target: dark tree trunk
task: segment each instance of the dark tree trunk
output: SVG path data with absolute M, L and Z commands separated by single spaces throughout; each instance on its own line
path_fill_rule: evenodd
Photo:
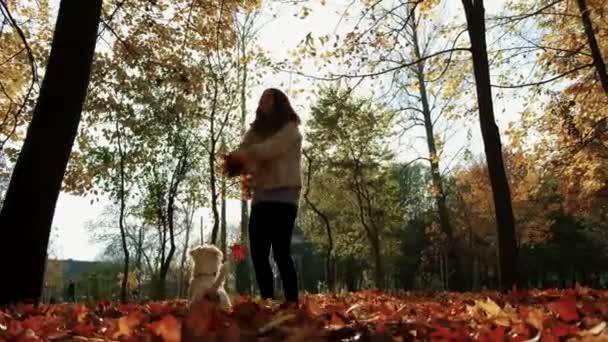
M 589 15 L 589 11 L 586 0 L 577 0 L 578 7 L 581 14 L 581 17 L 587 39 L 592 55 L 595 67 L 602 86 L 607 96 L 608 96 L 608 72 L 598 43 L 595 34 L 592 21 Z
M 356 196 L 360 222 L 364 229 L 367 238 L 371 246 L 374 262 L 374 281 L 378 289 L 384 289 L 385 285 L 385 277 L 384 266 L 382 260 L 382 255 L 380 229 L 372 208 L 372 201 L 367 191 L 364 177 L 359 160 L 354 160 L 353 179 L 353 191 Z
M 194 214 L 196 206 L 196 201 L 192 200 L 189 204 L 187 208 L 186 227 L 185 235 L 185 239 L 181 255 L 179 277 L 178 295 L 180 298 L 186 295 L 187 291 L 188 275 L 186 271 L 186 263 L 188 252 L 189 245 L 190 241 L 190 235 L 192 230 L 193 224 Z
M 311 187 L 312 173 L 313 172 L 312 159 L 305 153 L 304 155 L 307 161 L 307 177 L 306 186 L 304 194 L 304 199 L 306 203 L 323 222 L 326 229 L 328 244 L 325 257 L 325 278 L 327 287 L 331 291 L 335 291 L 335 273 L 332 268 L 333 264 L 332 259 L 334 246 L 333 237 L 331 226 L 329 219 L 312 201 L 309 196 Z
M 452 228 L 450 222 L 448 208 L 446 204 L 446 197 L 440 171 L 439 161 L 434 134 L 434 127 L 430 105 L 426 85 L 426 78 L 425 63 L 424 61 L 417 64 L 414 68 L 414 72 L 418 78 L 420 99 L 422 104 L 422 111 L 430 162 L 433 189 L 432 194 L 435 200 L 441 229 L 447 239 L 446 254 L 447 288 L 451 290 L 461 291 L 465 290 L 464 278 L 458 266 L 458 258 L 456 254 Z M 420 60 L 424 57 L 419 46 L 417 21 L 414 14 L 412 14 L 411 25 L 415 57 Z
M 252 269 L 250 259 L 246 258 L 245 260 L 237 264 L 236 288 L 239 293 L 251 293 L 251 279 L 250 274 Z M 241 115 L 240 122 L 242 135 L 244 135 L 247 129 L 246 120 L 247 111 L 246 110 L 246 103 L 248 75 L 248 65 L 246 61 L 242 66 L 240 97 Z M 241 243 L 248 247 L 249 247 L 248 229 L 248 200 L 242 197 L 241 202 L 240 238 Z M 245 44 L 241 42 L 240 56 L 245 61 L 246 51 Z
M 519 265 L 515 226 L 509 184 L 507 178 L 503 161 L 500 134 L 494 118 L 492 93 L 486 42 L 485 13 L 483 1 L 462 0 L 464 7 L 470 39 L 477 93 L 480 123 L 493 196 L 498 235 L 498 246 L 501 281 L 501 286 L 503 290 L 509 289 L 513 286 L 520 286 L 522 282 L 519 270 Z
M 221 196 L 221 201 L 220 205 L 221 209 L 221 224 L 220 229 L 221 249 L 223 254 L 226 255 L 227 249 L 227 228 L 226 205 L 226 188 L 227 186 L 225 177 L 222 177 L 220 188 Z
M 169 187 L 166 208 L 167 215 L 166 224 L 168 228 L 169 236 L 169 252 L 163 260 L 161 266 L 159 277 L 160 283 L 160 296 L 165 297 L 166 295 L 166 279 L 170 269 L 172 259 L 173 259 L 176 250 L 175 237 L 175 201 L 177 197 L 180 184 L 183 180 L 189 168 L 188 164 L 189 152 L 185 146 L 184 148 L 172 176 Z
M 214 93 L 212 102 L 212 106 L 210 118 L 210 142 L 209 161 L 211 193 L 211 203 L 213 218 L 213 224 L 211 238 L 211 244 L 218 245 L 218 235 L 220 223 L 220 216 L 218 208 L 218 199 L 219 195 L 217 190 L 218 186 L 217 185 L 216 162 L 217 144 L 215 128 L 215 123 L 217 108 L 218 89 L 219 85 L 215 79 L 213 83 L 214 89 Z
M 376 285 L 378 289 L 386 289 L 386 278 L 384 268 L 384 264 L 382 260 L 381 246 L 379 238 L 377 235 L 372 244 L 373 255 L 374 259 L 374 276 Z
M 3 244 L 0 248 L 0 260 L 4 260 L 3 275 L 10 275 L 10 281 L 0 281 L 0 304 L 28 300 L 38 301 L 41 294 L 46 253 L 53 216 L 62 181 L 76 135 L 87 90 L 97 35 L 102 0 L 61 0 L 46 73 L 21 152 L 16 163 L 0 216 L 0 228 Z
M 138 230 L 137 246 L 136 259 L 136 265 L 138 280 L 138 296 L 141 296 L 142 292 L 143 266 L 142 268 L 143 246 L 144 237 L 143 232 L 143 226 L 140 226 Z
M 222 175 L 220 182 L 220 194 L 221 198 L 220 201 L 221 219 L 220 234 L 221 246 L 221 250 L 224 256 L 226 256 L 227 248 L 227 228 L 226 205 L 226 200 L 227 188 L 226 177 Z M 222 139 L 221 148 L 222 153 L 226 152 L 225 146 L 224 139 Z
M 120 299 L 122 303 L 127 303 L 127 293 L 129 273 L 129 252 L 127 242 L 126 230 L 124 224 L 125 202 L 125 184 L 124 155 L 122 145 L 122 138 L 118 118 L 116 121 L 117 136 L 117 140 L 119 156 L 119 198 L 120 202 L 119 221 L 119 227 L 124 258 L 123 269 L 123 277 L 121 283 Z

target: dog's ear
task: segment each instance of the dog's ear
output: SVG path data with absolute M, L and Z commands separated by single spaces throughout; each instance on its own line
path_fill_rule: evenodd
M 222 251 L 218 249 L 216 252 L 218 261 L 221 262 L 222 262 L 224 257 Z
M 189 253 L 192 258 L 196 258 L 195 257 L 199 252 L 200 254 L 201 247 L 199 246 L 197 247 L 196 247 L 190 250 Z

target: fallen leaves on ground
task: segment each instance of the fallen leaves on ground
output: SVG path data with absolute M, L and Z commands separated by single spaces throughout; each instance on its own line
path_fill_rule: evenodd
M 576 289 L 515 291 L 504 294 L 490 292 L 478 293 L 406 293 L 392 294 L 376 291 L 341 294 L 307 295 L 302 298 L 301 308 L 280 309 L 277 303 L 255 301 L 245 298 L 237 298 L 232 312 L 224 312 L 210 302 L 202 301 L 189 308 L 185 301 L 175 301 L 121 304 L 104 301 L 91 305 L 69 304 L 47 305 L 17 305 L 0 309 L 0 342 L 17 341 L 102 341 L 114 340 L 127 341 L 318 341 L 423 341 L 432 340 L 455 341 L 608 341 L 608 291 L 577 287 Z

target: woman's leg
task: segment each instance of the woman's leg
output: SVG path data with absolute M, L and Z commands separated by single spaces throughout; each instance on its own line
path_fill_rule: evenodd
M 249 222 L 249 238 L 250 242 L 251 256 L 257 281 L 262 299 L 274 299 L 273 273 L 271 268 L 269 258 L 271 243 L 268 227 L 270 223 L 272 212 L 266 203 L 259 203 L 252 206 Z
M 298 302 L 298 282 L 297 275 L 291 254 L 291 241 L 297 213 L 297 206 L 286 203 L 272 203 L 273 207 L 274 219 L 270 236 L 274 259 L 278 267 L 281 277 L 286 301 L 291 302 Z

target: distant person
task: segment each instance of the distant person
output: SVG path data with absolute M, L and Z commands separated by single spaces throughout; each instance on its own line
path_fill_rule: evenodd
M 67 291 L 67 301 L 71 303 L 75 303 L 75 284 L 73 280 L 70 280 Z
M 296 270 L 291 255 L 291 241 L 297 213 L 301 188 L 301 172 L 302 136 L 299 130 L 300 119 L 293 109 L 287 96 L 278 89 L 271 88 L 264 91 L 259 101 L 255 119 L 246 133 L 239 150 L 232 153 L 234 158 L 243 162 L 245 169 L 244 173 L 251 176 L 253 194 L 251 212 L 249 219 L 249 234 L 251 254 L 257 281 L 261 295 L 265 299 L 274 299 L 273 273 L 269 260 L 271 247 L 282 280 L 286 302 L 282 306 L 291 306 L 298 303 L 298 283 Z

